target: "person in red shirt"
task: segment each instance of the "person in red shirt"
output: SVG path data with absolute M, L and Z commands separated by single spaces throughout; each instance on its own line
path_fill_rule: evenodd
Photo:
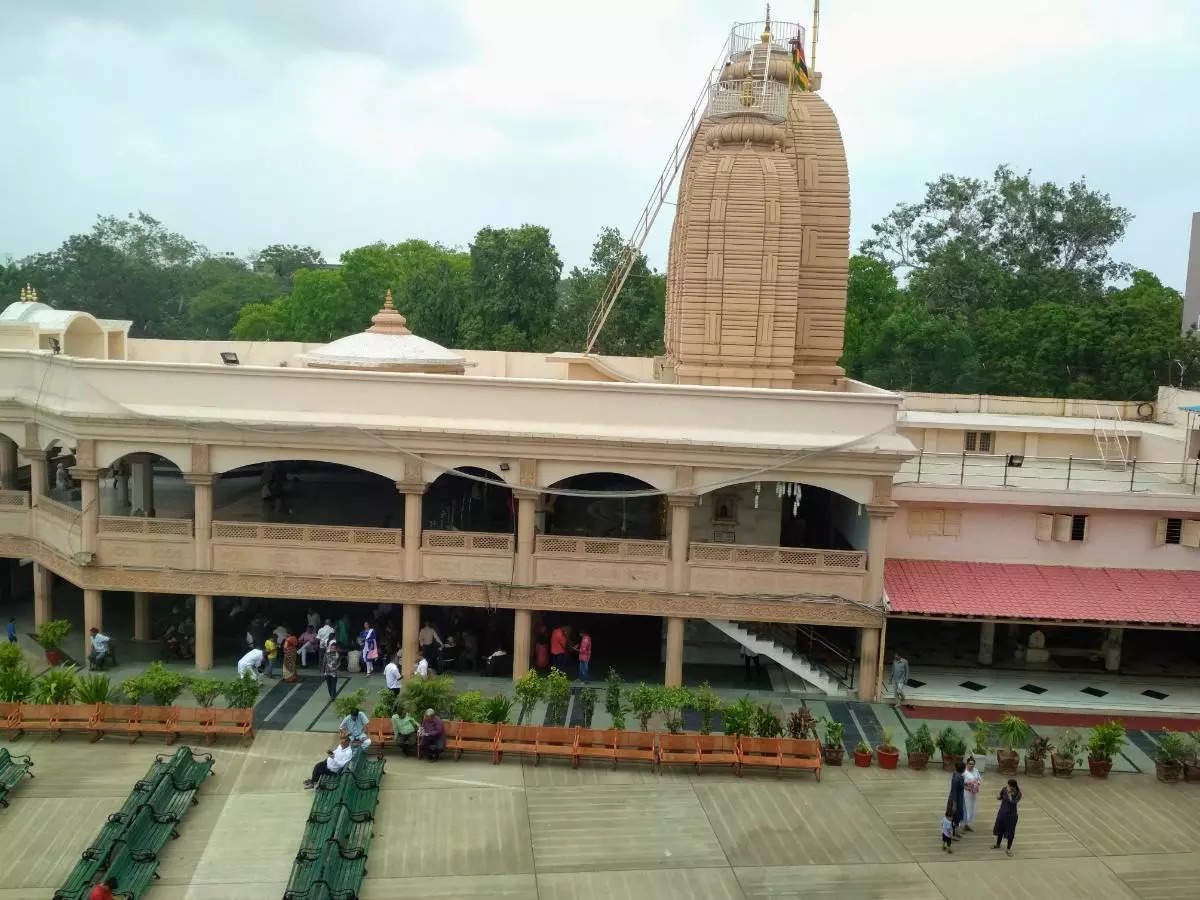
M 109 877 L 103 883 L 99 883 L 95 885 L 89 895 L 88 900 L 115 900 L 113 891 L 118 885 L 118 881 L 116 877 Z
M 586 683 L 590 680 L 590 663 L 592 652 L 592 640 L 589 633 L 585 630 L 581 632 L 581 637 L 577 648 L 578 654 L 578 674 L 579 680 Z
M 551 634 L 549 647 L 552 666 L 564 673 L 568 670 L 569 657 L 567 652 L 568 636 L 566 626 L 560 625 L 555 628 Z

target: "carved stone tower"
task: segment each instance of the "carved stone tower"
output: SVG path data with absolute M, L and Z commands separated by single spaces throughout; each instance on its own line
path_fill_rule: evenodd
M 844 390 L 844 372 L 836 363 L 842 352 L 849 251 L 849 190 L 847 165 L 839 128 L 830 107 L 814 92 L 788 86 L 794 60 L 787 41 L 794 34 L 803 43 L 803 30 L 794 25 L 764 23 L 757 40 L 744 38 L 745 25 L 734 30 L 730 57 L 711 93 L 708 109 L 694 137 L 682 175 L 669 252 L 665 339 L 667 363 L 678 383 Z

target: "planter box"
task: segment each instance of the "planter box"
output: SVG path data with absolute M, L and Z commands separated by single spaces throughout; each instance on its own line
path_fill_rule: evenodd
M 880 768 L 890 770 L 896 769 L 898 765 L 899 755 L 899 750 L 894 750 L 890 752 L 876 747 L 876 754 Z
M 1183 766 L 1183 781 L 1191 783 L 1196 783 L 1200 782 L 1200 761 L 1194 761 L 1190 762 L 1185 762 Z
M 1177 763 L 1168 763 L 1156 762 L 1156 776 L 1159 781 L 1170 783 L 1174 783 L 1180 780 L 1182 773 L 1182 765 Z
M 1075 758 L 1071 757 L 1064 757 L 1057 754 L 1051 754 L 1053 775 L 1057 777 L 1070 777 L 1075 769 Z
M 1112 767 L 1112 760 L 1094 760 L 1089 757 L 1088 762 L 1090 774 L 1094 777 L 1103 778 L 1107 777 Z
M 1042 759 L 1036 760 L 1032 760 L 1026 757 L 1024 767 L 1026 775 L 1033 776 L 1044 776 L 1045 770 L 1045 761 Z
M 1020 762 L 1020 752 L 1016 750 L 998 749 L 996 753 L 997 769 L 1000 774 L 1010 775 L 1014 775 L 1018 773 Z
M 910 769 L 917 770 L 925 770 L 928 764 L 930 754 L 922 752 L 914 752 L 908 752 L 908 765 Z
M 841 766 L 845 752 L 844 748 L 838 747 L 824 747 L 822 751 L 825 763 L 834 766 Z
M 866 768 L 871 766 L 873 755 L 871 751 L 862 752 L 855 750 L 853 755 L 854 755 L 855 766 Z

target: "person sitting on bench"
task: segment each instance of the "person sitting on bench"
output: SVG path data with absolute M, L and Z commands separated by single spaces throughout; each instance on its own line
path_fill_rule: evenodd
M 346 731 L 340 732 L 338 745 L 328 751 L 327 758 L 322 760 L 314 766 L 310 779 L 304 780 L 304 788 L 309 789 L 315 788 L 322 775 L 329 774 L 337 774 L 353 759 L 354 752 L 350 745 L 350 738 Z
M 391 716 L 392 726 L 395 742 L 405 756 L 412 756 L 417 746 L 417 735 L 420 725 L 415 718 L 404 709 L 400 709 Z
M 356 749 L 365 750 L 371 746 L 371 741 L 367 734 L 369 719 L 366 713 L 354 707 L 340 722 L 339 731 L 347 733 L 351 741 L 355 745 Z
M 110 658 L 115 666 L 116 664 L 115 656 L 111 650 L 111 638 L 94 627 L 90 629 L 91 650 L 88 656 L 88 669 L 103 668 L 105 661 Z
M 418 732 L 418 756 L 426 758 L 431 761 L 437 761 L 446 746 L 446 741 L 443 722 L 431 708 L 426 710 Z

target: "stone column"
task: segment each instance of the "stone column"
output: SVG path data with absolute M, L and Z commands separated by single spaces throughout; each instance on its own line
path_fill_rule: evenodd
M 213 597 L 209 595 L 195 595 L 195 665 L 197 670 L 210 670 L 213 666 Z
M 144 592 L 135 592 L 133 596 L 134 614 L 134 624 L 133 639 L 139 641 L 150 641 L 152 629 L 151 620 L 151 594 Z
M 99 491 L 99 471 L 95 468 L 76 465 L 70 469 L 71 476 L 79 481 L 81 494 L 81 535 L 80 548 L 83 552 L 95 554 L 97 549 L 99 508 L 100 504 Z
M 995 631 L 995 621 L 988 620 L 981 623 L 980 632 L 980 639 L 978 657 L 978 662 L 982 665 L 992 665 L 994 657 Z
M 10 490 L 15 488 L 18 465 L 17 454 L 17 445 L 8 438 L 0 436 L 0 489 Z
M 513 680 L 516 681 L 528 671 L 530 662 L 531 648 L 532 612 L 524 609 L 516 609 L 514 619 L 513 654 Z
M 690 542 L 690 525 L 691 513 L 696 497 L 690 495 L 668 495 L 668 501 L 670 508 L 670 566 L 668 586 L 671 591 L 678 593 L 686 592 L 689 588 L 688 554 Z
M 94 627 L 103 631 L 102 610 L 102 592 L 98 590 L 84 589 L 84 620 L 83 651 L 85 660 L 91 648 L 90 643 L 90 629 Z
M 858 700 L 874 702 L 878 699 L 879 658 L 881 639 L 881 628 L 859 628 L 859 653 Z
M 403 605 L 402 622 L 402 658 L 403 668 L 402 675 L 409 678 L 416 667 L 416 658 L 419 652 L 418 641 L 418 634 L 420 627 L 420 604 L 408 603 Z
M 128 514 L 131 508 L 130 478 L 126 463 L 122 463 L 120 468 L 114 470 L 116 484 L 118 509 L 120 509 L 122 514 Z
M 30 501 L 31 507 L 38 507 L 40 498 L 46 492 L 47 484 L 47 452 L 38 448 L 27 447 L 21 449 L 21 453 L 29 460 L 30 468 Z
M 1104 645 L 1105 654 L 1104 663 L 1106 671 L 1114 672 L 1119 671 L 1123 638 L 1123 628 L 1117 627 L 1107 629 L 1107 638 Z
M 47 569 L 35 562 L 33 568 L 34 608 L 35 628 L 53 617 L 52 591 L 53 587 L 53 574 Z
M 153 457 L 149 454 L 136 454 L 130 457 L 132 483 L 131 488 L 131 499 L 132 511 L 146 517 L 154 517 Z
M 534 583 L 534 556 L 536 533 L 536 509 L 538 497 L 537 491 L 517 488 L 512 491 L 517 502 L 516 543 L 516 551 L 513 580 L 515 584 L 527 585 Z
M 683 664 L 684 619 L 679 617 L 666 617 L 666 642 L 664 682 L 666 686 L 678 686 L 682 684 Z
M 206 473 L 188 473 L 183 476 L 185 481 L 193 487 L 194 546 L 195 550 L 194 565 L 197 570 L 207 570 L 211 568 L 211 556 L 212 496 L 214 475 Z
M 423 498 L 426 487 L 425 481 L 415 480 L 396 483 L 397 488 L 404 496 L 403 546 L 404 550 L 404 581 L 418 581 L 421 577 L 421 558 Z

